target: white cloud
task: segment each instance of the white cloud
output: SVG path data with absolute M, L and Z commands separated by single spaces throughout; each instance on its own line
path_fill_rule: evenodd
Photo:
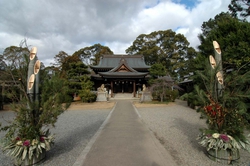
M 161 3 L 156 6 L 152 8 L 142 10 L 138 15 L 138 16 L 134 18 L 132 24 L 130 28 L 130 30 L 135 32 L 138 33 L 142 32 L 145 33 L 149 33 L 153 31 L 163 30 L 175 28 L 184 24 L 189 13 L 187 9 L 186 10 L 184 5 L 180 5 L 170 2 L 166 1 L 168 2 Z
M 132 45 L 132 43 L 128 43 L 114 42 L 109 42 L 104 44 L 106 45 L 104 46 L 108 46 L 108 47 L 113 49 L 111 50 L 117 50 L 113 53 L 118 54 L 125 54 L 125 50 L 131 45 Z
M 125 51 L 140 34 L 147 34 L 155 31 L 171 29 L 186 36 L 192 47 L 196 47 L 199 43 L 197 36 L 200 32 L 200 28 L 203 22 L 208 20 L 223 11 L 227 11 L 227 7 L 231 0 L 189 0 L 184 4 L 179 0 L 142 0 L 138 1 L 132 0 L 107 0 L 103 1 L 97 0 L 76 0 L 72 1 L 64 0 L 57 0 L 51 1 L 47 0 L 39 1 L 20 0 L 4 1 L 0 1 L 0 16 L 0 51 L 7 47 L 14 45 L 18 46 L 21 40 L 28 37 L 28 45 L 37 46 L 38 50 L 38 57 L 46 66 L 53 62 L 53 57 L 60 51 L 64 51 L 69 54 L 72 54 L 79 49 L 99 43 L 109 47 L 115 54 L 124 54 Z M 190 3 L 193 6 L 186 6 Z

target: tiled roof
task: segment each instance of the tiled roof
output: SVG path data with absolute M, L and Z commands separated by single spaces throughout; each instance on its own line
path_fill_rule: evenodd
M 146 66 L 144 59 L 145 58 L 141 55 L 103 55 L 101 59 L 100 60 L 99 64 L 95 66 L 91 66 L 92 69 L 103 69 L 107 68 L 112 69 L 116 67 L 120 62 L 122 58 L 125 59 L 128 66 L 134 69 L 148 69 L 151 67 L 147 65 Z
M 127 77 L 125 78 L 130 78 L 137 77 L 135 78 L 141 77 L 141 78 L 145 77 L 148 73 L 136 72 L 99 72 L 99 73 L 101 76 L 110 77 L 122 78 Z

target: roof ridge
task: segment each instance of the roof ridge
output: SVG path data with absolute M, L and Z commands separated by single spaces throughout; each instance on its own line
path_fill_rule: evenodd
M 125 58 L 121 58 L 119 63 L 118 66 L 117 66 L 107 72 L 116 72 L 124 65 L 129 71 L 130 72 L 139 72 L 135 70 L 129 66 Z
M 127 57 L 132 58 L 130 57 L 139 58 L 143 57 L 143 55 L 136 55 L 122 54 L 105 54 L 101 55 L 104 57 L 109 57 L 118 58 L 123 57 Z

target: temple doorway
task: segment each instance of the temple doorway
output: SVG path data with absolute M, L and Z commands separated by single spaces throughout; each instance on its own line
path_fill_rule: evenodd
M 115 82 L 114 86 L 115 85 L 113 90 L 115 94 L 116 93 L 132 93 L 133 91 L 133 82 L 131 81 L 126 81 L 122 80 L 124 81 L 115 81 Z

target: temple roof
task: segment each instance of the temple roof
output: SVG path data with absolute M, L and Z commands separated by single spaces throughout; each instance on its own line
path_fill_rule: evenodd
M 95 66 L 89 66 L 93 69 L 112 69 L 118 66 L 116 65 L 119 64 L 122 59 L 124 59 L 129 67 L 135 69 L 148 69 L 151 67 L 147 65 L 146 66 L 144 59 L 145 58 L 141 55 L 103 55 L 100 60 L 99 64 Z
M 103 72 L 99 73 L 100 75 L 105 77 L 107 78 L 111 77 L 110 78 L 116 77 L 114 78 L 142 78 L 146 76 L 147 74 L 148 73 L 136 72 Z
M 99 72 L 99 75 L 106 77 L 106 78 L 110 77 L 114 78 L 112 77 L 121 78 L 130 78 L 132 77 L 137 78 L 141 78 L 145 77 L 148 73 L 149 72 L 144 73 L 146 72 L 139 72 L 135 70 L 131 67 L 129 65 L 126 58 L 120 58 L 119 64 L 115 67 L 107 72 Z

